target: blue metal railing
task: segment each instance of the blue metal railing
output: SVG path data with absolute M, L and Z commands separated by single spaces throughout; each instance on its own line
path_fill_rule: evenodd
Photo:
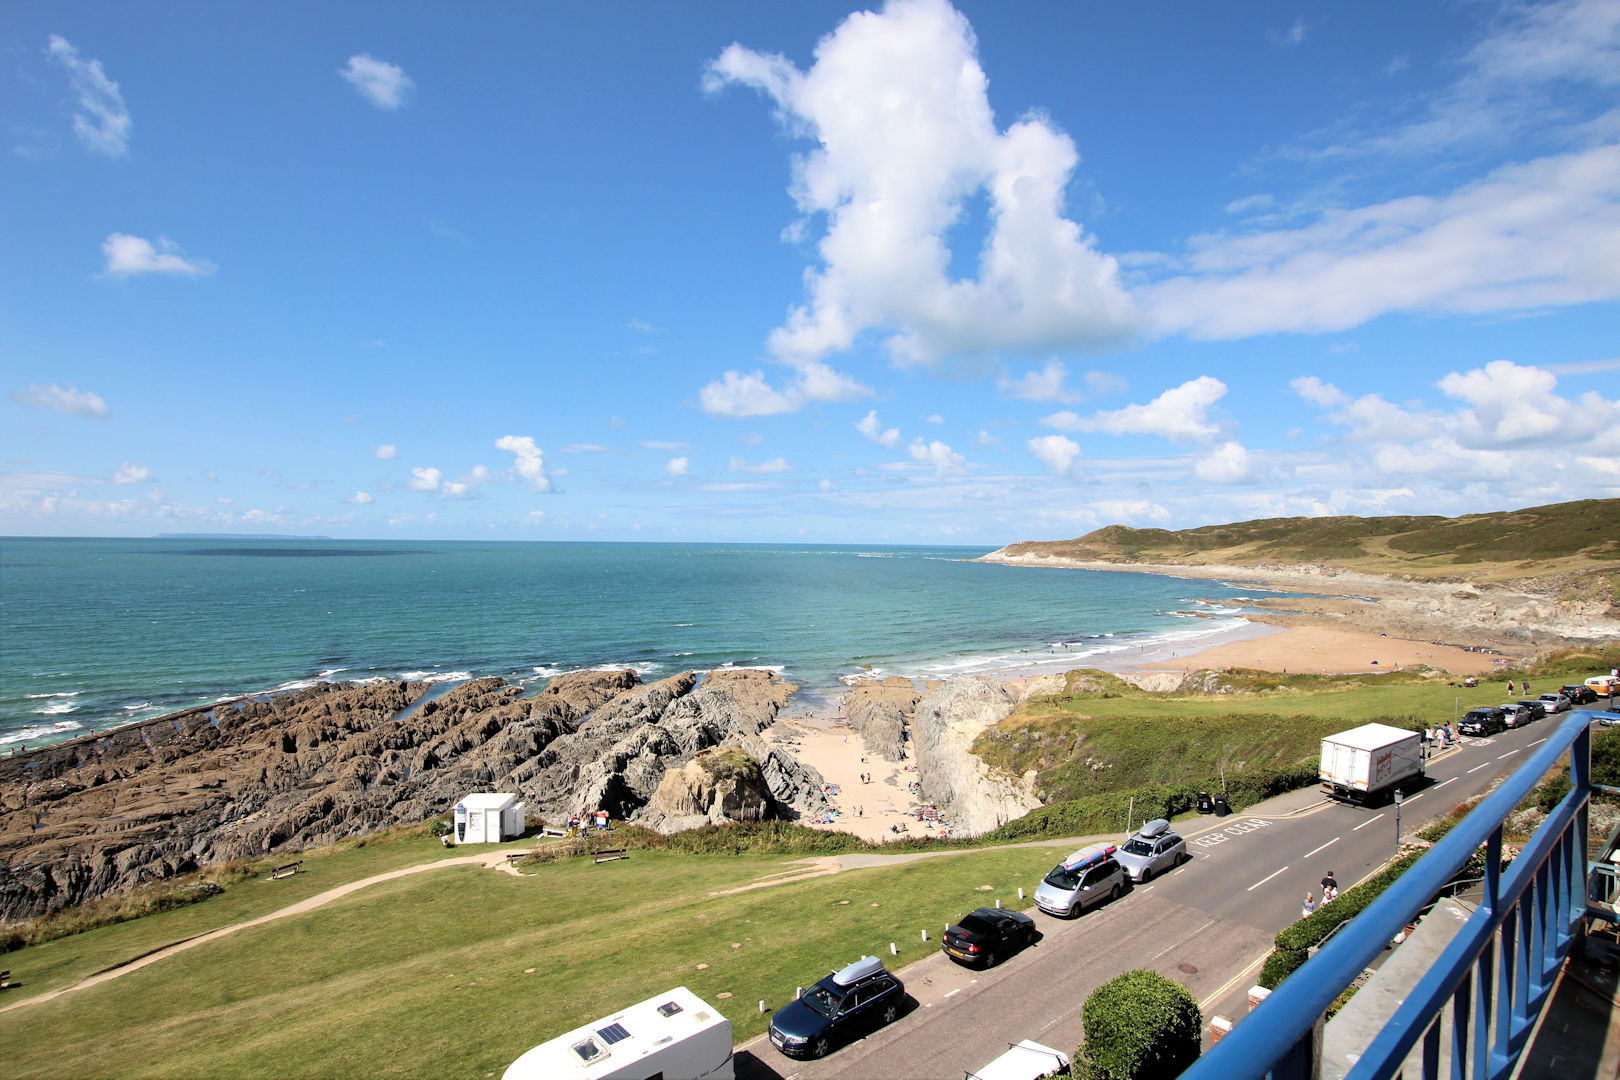
M 1422 1075 L 1431 1080 L 1438 1076 L 1443 1011 L 1450 1005 L 1450 1077 L 1499 1080 L 1511 1070 L 1534 1025 L 1586 910 L 1587 805 L 1593 789 L 1590 778 L 1590 722 L 1604 714 L 1582 710 L 1570 713 L 1531 757 L 1384 893 L 1294 973 L 1183 1076 L 1184 1080 L 1233 1080 L 1271 1076 L 1283 1080 L 1309 1080 L 1318 1074 L 1323 1014 L 1332 1002 L 1444 886 L 1482 845 L 1487 853 L 1482 903 L 1352 1067 L 1347 1080 L 1394 1077 L 1420 1039 Z M 1568 757 L 1571 789 L 1504 872 L 1501 867 L 1503 822 L 1548 772 Z

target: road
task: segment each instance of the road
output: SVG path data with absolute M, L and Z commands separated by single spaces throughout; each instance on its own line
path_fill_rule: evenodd
M 1090 992 L 1123 971 L 1146 966 L 1184 984 L 1207 1008 L 1249 985 L 1276 932 L 1298 919 L 1306 891 L 1320 895 L 1320 878 L 1331 868 L 1344 890 L 1374 871 L 1397 851 L 1396 807 L 1359 808 L 1326 800 L 1313 788 L 1279 797 L 1236 817 L 1188 822 L 1182 832 L 1194 857 L 1181 868 L 1071 921 L 1030 909 L 1043 936 L 1036 944 L 987 973 L 963 968 L 937 953 L 900 972 L 915 1005 L 895 1023 L 818 1061 L 801 1062 L 782 1056 L 761 1036 L 738 1050 L 737 1075 L 742 1079 L 811 1080 L 833 1076 L 936 1080 L 962 1075 L 989 1062 L 1015 1041 L 1028 1038 L 1070 1053 L 1081 1039 L 1081 1011 Z M 1428 763 L 1428 784 L 1400 807 L 1400 832 L 1407 833 L 1487 788 L 1493 779 L 1513 769 L 1553 726 L 1549 719 L 1484 739 L 1468 739 Z

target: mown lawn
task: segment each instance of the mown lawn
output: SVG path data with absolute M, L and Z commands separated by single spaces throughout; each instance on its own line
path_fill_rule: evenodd
M 782 872 L 792 859 L 634 852 L 629 860 L 595 866 L 584 860 L 545 864 L 523 879 L 475 867 L 450 867 L 375 885 L 323 908 L 209 943 L 107 983 L 0 1017 L 0 1057 L 8 1077 L 388 1077 L 482 1077 L 499 1071 L 530 1046 L 672 986 L 687 985 L 732 1019 L 739 1043 L 764 1029 L 757 1001 L 779 1008 L 801 986 L 864 953 L 882 955 L 897 942 L 901 965 L 936 948 L 941 927 L 975 906 L 1017 902 L 1017 886 L 1030 892 L 1060 852 L 1056 848 L 966 853 L 880 869 L 860 870 L 724 896 L 710 894 Z M 162 925 L 178 912 L 92 932 L 104 954 L 140 952 Z

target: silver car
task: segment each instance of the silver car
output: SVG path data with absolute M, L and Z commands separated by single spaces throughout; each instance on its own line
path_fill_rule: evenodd
M 1036 907 L 1049 914 L 1073 917 L 1088 908 L 1123 895 L 1127 885 L 1126 875 L 1116 860 L 1117 846 L 1112 844 L 1097 844 L 1080 849 L 1049 872 L 1035 893 Z
M 1539 696 L 1539 700 L 1543 702 L 1548 714 L 1554 714 L 1571 709 L 1570 700 L 1560 693 L 1546 693 Z
M 1189 857 L 1184 839 L 1170 829 L 1170 821 L 1161 818 L 1148 822 L 1121 847 L 1114 857 L 1134 883 L 1146 883 L 1154 876 L 1172 869 Z

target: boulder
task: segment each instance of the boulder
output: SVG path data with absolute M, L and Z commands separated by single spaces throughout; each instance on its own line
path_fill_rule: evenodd
M 701 752 L 683 766 L 669 769 L 636 822 L 666 834 L 706 825 L 734 821 L 763 821 L 770 815 L 774 801 L 760 766 L 753 758 L 735 749 L 710 749 Z

